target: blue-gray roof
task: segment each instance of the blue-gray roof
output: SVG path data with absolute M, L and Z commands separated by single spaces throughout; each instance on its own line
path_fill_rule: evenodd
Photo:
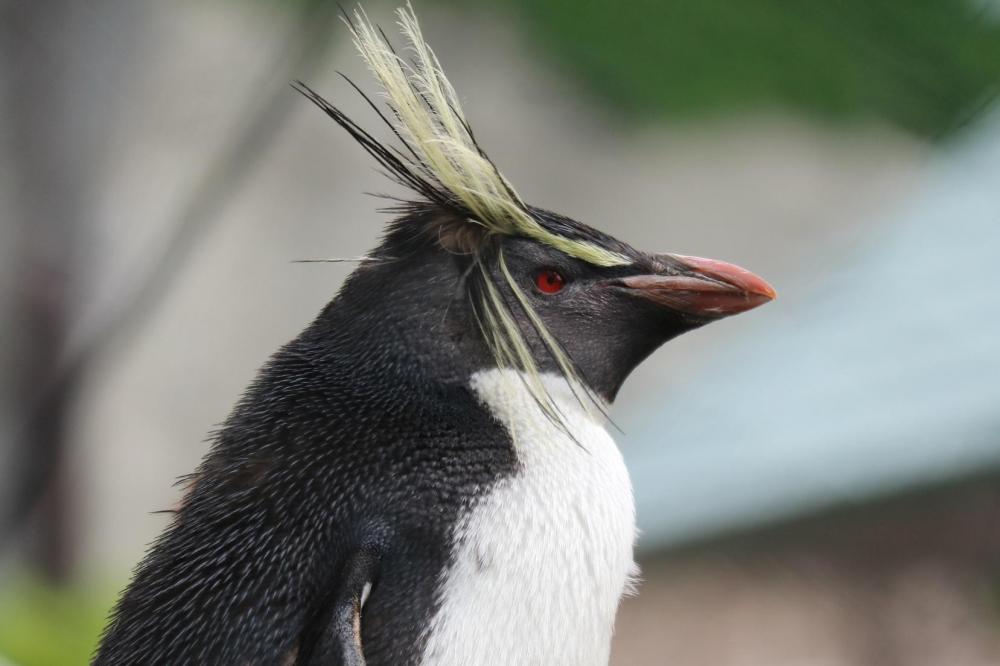
M 981 472 L 1000 465 L 1000 117 L 995 117 L 930 167 L 921 194 L 886 219 L 871 222 L 868 243 L 827 276 L 801 280 L 814 286 L 798 291 L 786 288 L 766 317 L 758 317 L 745 336 L 703 368 L 698 381 L 668 395 L 657 395 L 642 413 L 642 425 L 624 438 L 624 451 L 634 480 L 643 548 L 667 546 L 847 502 L 863 501 L 891 491 Z

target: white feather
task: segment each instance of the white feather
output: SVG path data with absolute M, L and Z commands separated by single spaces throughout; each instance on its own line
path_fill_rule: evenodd
M 520 469 L 469 508 L 456 527 L 454 553 L 444 577 L 440 607 L 428 626 L 422 664 L 426 666 L 589 665 L 607 664 L 616 609 L 636 570 L 633 561 L 635 521 L 631 484 L 620 453 L 598 416 L 582 406 L 564 379 L 549 374 L 542 378 L 570 427 L 572 437 L 546 417 L 515 370 L 487 370 L 474 375 L 470 383 L 478 396 L 513 436 Z

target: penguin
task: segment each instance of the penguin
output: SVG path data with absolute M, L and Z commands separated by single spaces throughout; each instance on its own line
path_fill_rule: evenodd
M 525 203 L 480 146 L 439 63 L 424 39 L 410 6 L 397 11 L 407 50 L 398 52 L 360 9 L 344 20 L 361 55 L 380 84 L 389 110 L 371 104 L 395 136 L 391 143 L 380 141 L 303 83 L 295 86 L 356 140 L 413 197 L 399 203 L 383 237 L 312 323 L 267 362 L 216 435 L 170 524 L 150 548 L 113 610 L 92 662 L 100 666 L 146 664 L 409 666 L 606 665 L 616 609 L 634 583 L 635 510 L 628 473 L 609 431 L 608 411 L 629 372 L 666 341 L 718 319 L 752 309 L 775 298 L 773 287 L 752 273 L 725 262 L 680 255 L 646 253 L 578 221 Z

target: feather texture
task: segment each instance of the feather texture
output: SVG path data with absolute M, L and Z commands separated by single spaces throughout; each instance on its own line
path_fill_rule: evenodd
M 474 256 L 475 269 L 468 278 L 470 300 L 484 338 L 499 367 L 520 370 L 529 391 L 549 418 L 562 424 L 562 414 L 540 378 L 537 361 L 511 306 L 519 308 L 582 403 L 603 413 L 606 406 L 579 375 L 573 362 L 548 330 L 504 264 L 502 249 L 495 241 L 504 236 L 518 236 L 533 239 L 577 259 L 604 268 L 634 263 L 626 254 L 600 244 L 566 228 L 566 234 L 540 222 L 480 146 L 464 114 L 457 95 L 430 46 L 426 42 L 410 4 L 397 10 L 398 27 L 405 39 L 408 58 L 402 56 L 361 8 L 343 18 L 352 34 L 354 44 L 381 87 L 388 114 L 348 79 L 402 143 L 400 147 L 385 145 L 303 83 L 297 82 L 295 87 L 330 116 L 385 168 L 392 179 L 416 193 L 422 200 L 403 204 L 436 206 L 477 233 L 464 235 L 476 241 L 464 249 Z M 515 298 L 507 299 L 492 277 L 503 280 Z
M 513 188 L 478 144 L 464 115 L 457 94 L 445 75 L 436 56 L 424 39 L 410 4 L 397 10 L 398 24 L 414 58 L 410 62 L 399 55 L 361 9 L 356 10 L 354 20 L 348 22 L 358 51 L 382 86 L 386 100 L 396 119 L 392 125 L 414 159 L 408 163 L 427 181 L 433 183 L 468 212 L 470 223 L 483 225 L 492 234 L 525 236 L 547 244 L 569 255 L 598 266 L 616 266 L 632 263 L 628 257 L 585 240 L 567 238 L 545 229 L 530 213 Z

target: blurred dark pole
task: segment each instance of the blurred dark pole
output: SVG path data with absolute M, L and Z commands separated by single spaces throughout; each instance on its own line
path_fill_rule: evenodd
M 0 30 L 8 136 L 20 199 L 15 220 L 19 267 L 11 320 L 19 329 L 1 353 L 11 355 L 11 387 L 4 387 L 16 404 L 12 414 L 21 421 L 7 447 L 10 499 L 0 506 L 0 547 L 9 546 L 26 523 L 27 551 L 41 573 L 53 580 L 64 580 L 73 564 L 73 478 L 66 466 L 67 445 L 73 440 L 67 430 L 73 400 L 94 361 L 124 342 L 159 304 L 194 247 L 279 132 L 289 112 L 299 100 L 287 85 L 292 79 L 310 76 L 322 61 L 335 33 L 336 3 L 314 0 L 295 3 L 299 11 L 280 59 L 259 78 L 261 96 L 246 106 L 232 133 L 191 193 L 180 201 L 165 243 L 144 274 L 135 277 L 133 291 L 100 320 L 90 336 L 71 350 L 65 344 L 82 288 L 78 281 L 87 263 L 101 260 L 82 251 L 94 226 L 94 195 L 99 191 L 105 147 L 113 136 L 114 112 L 123 112 L 121 82 L 141 66 L 132 53 L 151 0 L 107 0 L 90 4 L 64 0 L 23 3 L 7 1 Z
M 12 401 L 13 415 L 35 415 L 6 447 L 12 464 L 6 465 L 12 488 L 25 479 L 48 479 L 36 491 L 33 521 L 25 539 L 26 554 L 41 573 L 55 581 L 66 579 L 73 559 L 73 481 L 66 464 L 70 405 L 77 382 L 64 382 L 52 391 L 47 385 L 76 314 L 76 306 L 85 288 L 80 279 L 94 229 L 95 198 L 114 125 L 118 87 L 141 24 L 144 2 L 132 0 L 107 0 L 95 3 L 60 0 L 8 1 L 4 4 L 0 43 L 3 65 L 5 141 L 11 166 L 14 201 L 8 202 L 15 215 L 5 222 L 12 246 L 14 283 L 5 345 L 5 393 Z

